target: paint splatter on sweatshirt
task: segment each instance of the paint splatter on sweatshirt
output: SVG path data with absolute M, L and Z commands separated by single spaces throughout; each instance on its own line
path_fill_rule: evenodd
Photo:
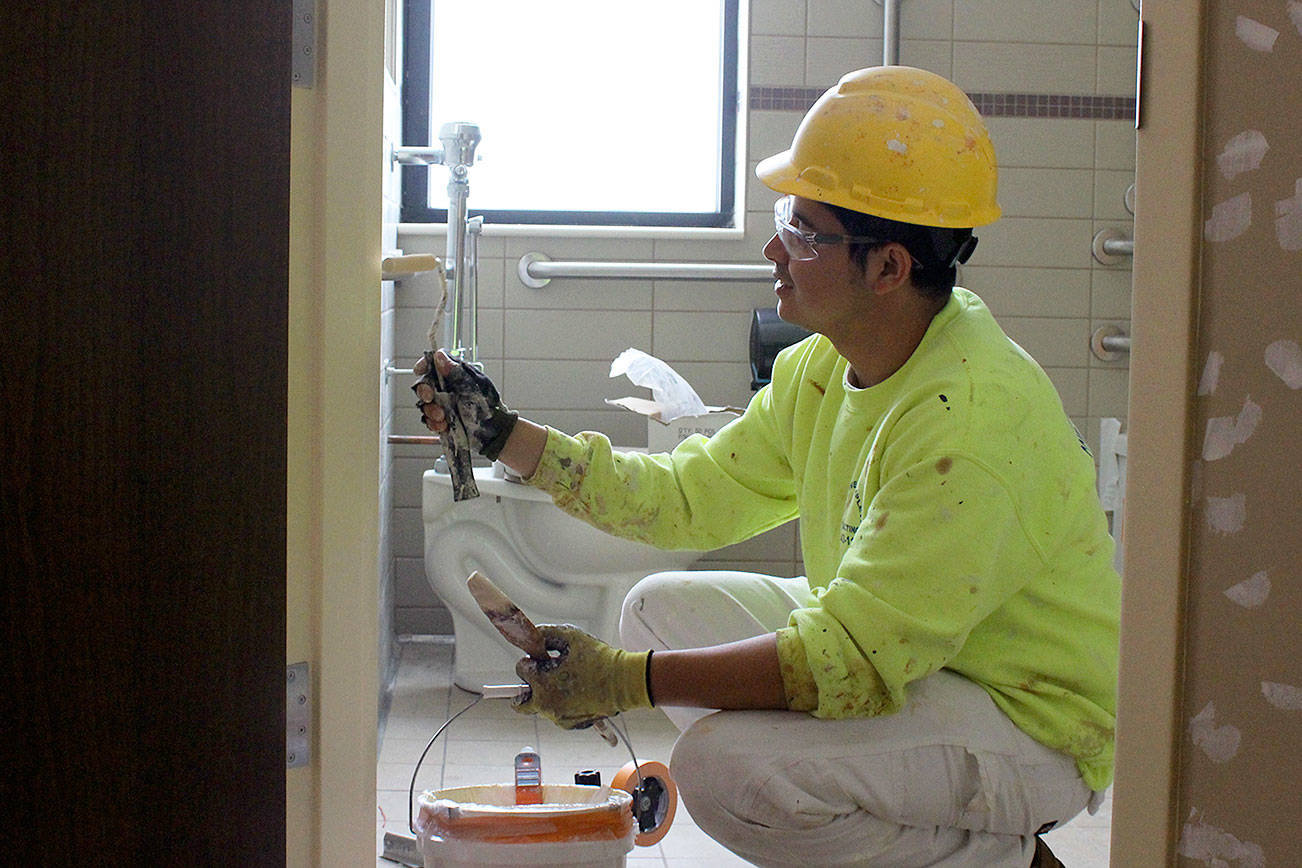
M 1112 561 L 1114 548 L 1095 489 L 1095 465 L 1041 367 L 1004 334 L 978 296 L 958 287 L 907 363 L 887 380 L 864 390 L 848 385 L 847 364 L 825 337 L 815 335 L 779 354 L 770 384 L 757 392 L 744 414 L 709 439 L 694 435 L 668 454 L 615 453 L 605 436 L 588 432 L 572 437 L 550 430 L 542 460 L 530 483 L 550 493 L 560 507 L 606 531 L 664 548 L 711 549 L 738 542 L 799 516 L 803 561 L 819 605 L 795 611 L 777 640 L 789 706 L 828 718 L 890 714 L 902 708 L 910 683 L 944 667 L 980 684 L 1019 727 L 1042 743 L 1074 757 L 1088 786 L 1101 791 L 1112 781 L 1120 586 Z

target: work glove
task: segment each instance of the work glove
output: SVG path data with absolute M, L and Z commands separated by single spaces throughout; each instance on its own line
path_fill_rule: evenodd
M 564 729 L 582 728 L 622 711 L 653 706 L 647 681 L 651 651 L 627 652 L 610 646 L 572 625 L 540 625 L 547 649 L 555 655 L 544 661 L 526 657 L 516 664 L 516 673 L 530 688 L 528 694 L 516 703 L 515 708 L 520 713 L 539 714 Z
M 411 387 L 418 397 L 417 407 L 423 412 L 427 404 L 434 403 L 442 408 L 450 431 L 455 432 L 457 428 L 455 420 L 459 420 L 470 448 L 491 460 L 496 460 L 504 447 L 519 416 L 504 405 L 492 381 L 480 371 L 459 359 L 449 357 L 450 366 L 446 373 L 441 373 L 435 364 L 435 353 L 427 350 L 412 370 L 423 378 Z

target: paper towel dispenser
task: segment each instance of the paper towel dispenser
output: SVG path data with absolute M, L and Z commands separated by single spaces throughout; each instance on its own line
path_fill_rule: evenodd
M 772 369 L 776 356 L 781 350 L 809 336 L 812 332 L 799 326 L 783 321 L 778 315 L 775 307 L 754 308 L 750 331 L 750 362 L 752 373 L 751 390 L 757 390 L 771 381 Z

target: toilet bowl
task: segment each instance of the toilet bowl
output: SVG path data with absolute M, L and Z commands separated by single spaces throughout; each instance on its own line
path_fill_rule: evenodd
M 684 569 L 702 554 L 696 551 L 666 551 L 606 534 L 558 509 L 546 493 L 504 477 L 500 465 L 474 468 L 480 497 L 454 503 L 450 475 L 437 469 L 424 472 L 422 483 L 425 567 L 430 586 L 451 612 L 455 636 L 454 683 L 465 689 L 480 693 L 484 684 L 515 683 L 514 665 L 522 653 L 507 643 L 486 618 L 466 588 L 466 577 L 478 569 L 512 599 L 535 623 L 570 623 L 611 644 L 617 643 L 620 611 L 624 598 L 635 583 L 653 572 Z

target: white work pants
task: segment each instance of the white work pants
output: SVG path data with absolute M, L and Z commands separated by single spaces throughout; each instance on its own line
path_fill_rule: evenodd
M 1026 868 L 1033 858 L 1035 833 L 1048 824 L 1065 822 L 1085 808 L 1092 798 L 1071 757 L 1044 747 L 1017 728 L 978 685 L 944 669 L 909 686 L 907 704 L 898 714 L 881 717 L 824 721 L 802 712 L 663 709 L 683 731 L 672 753 L 671 769 L 682 799 L 697 826 L 731 850 L 759 866 L 944 866 L 948 868 Z M 786 627 L 790 610 L 815 603 L 806 581 L 727 571 L 659 572 L 636 585 L 625 600 L 620 639 L 627 649 L 681 649 L 735 641 Z

